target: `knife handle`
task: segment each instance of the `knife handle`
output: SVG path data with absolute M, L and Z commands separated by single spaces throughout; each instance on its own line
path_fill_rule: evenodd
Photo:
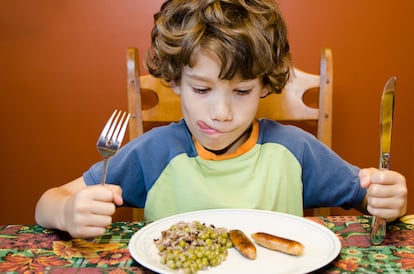
M 375 245 L 379 245 L 380 244 L 384 241 L 386 234 L 386 220 L 382 218 L 375 216 L 373 216 L 372 221 L 371 229 L 370 240 L 371 244 Z
M 390 153 L 384 153 L 381 155 L 380 162 L 380 169 L 386 169 L 388 170 L 390 166 Z
M 373 216 L 371 226 L 370 242 L 374 245 L 378 245 L 382 243 L 386 236 L 386 220 L 382 218 L 375 216 Z M 382 153 L 380 159 L 380 169 L 387 169 L 388 171 L 390 164 L 390 153 Z

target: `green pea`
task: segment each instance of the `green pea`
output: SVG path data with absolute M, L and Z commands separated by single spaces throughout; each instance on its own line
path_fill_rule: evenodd
M 174 260 L 168 260 L 167 262 L 167 266 L 172 269 L 176 269 L 177 267 Z

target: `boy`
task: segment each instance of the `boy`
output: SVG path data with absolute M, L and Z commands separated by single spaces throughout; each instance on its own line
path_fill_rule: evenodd
M 285 212 L 297 215 L 303 215 L 303 208 L 330 206 L 352 207 L 391 221 L 405 214 L 407 199 L 406 179 L 399 173 L 374 169 L 360 169 L 346 162 L 311 135 L 297 128 L 264 119 L 259 121 L 255 117 L 260 98 L 272 92 L 281 92 L 288 78 L 291 67 L 289 47 L 285 24 L 273 0 L 171 0 L 165 2 L 154 18 L 155 24 L 152 34 L 152 47 L 146 62 L 148 72 L 167 81 L 180 96 L 184 118 L 180 122 L 155 129 L 125 145 L 110 161 L 108 180 L 113 184 L 99 185 L 102 163 L 93 166 L 79 178 L 62 186 L 45 191 L 36 207 L 36 220 L 40 225 L 67 231 L 74 237 L 91 237 L 103 234 L 117 206 L 145 207 L 146 220 L 155 220 L 178 213 L 211 208 L 254 208 Z

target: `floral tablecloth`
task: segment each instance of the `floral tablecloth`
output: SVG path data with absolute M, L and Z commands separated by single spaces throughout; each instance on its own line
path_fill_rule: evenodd
M 46 229 L 36 225 L 0 225 L 0 273 L 153 273 L 138 264 L 131 258 L 128 249 L 128 243 L 133 234 L 146 224 L 142 222 L 117 222 L 108 227 L 106 235 L 91 240 L 77 239 L 72 239 L 67 233 Z M 371 246 L 369 236 L 371 217 L 367 216 L 331 216 L 329 217 L 307 217 L 311 220 L 320 223 L 335 232 L 342 244 L 340 255 L 332 262 L 325 267 L 317 271 L 317 273 L 414 273 L 414 225 L 408 224 L 398 221 L 388 224 L 387 237 L 383 244 L 378 246 Z
M 144 268 L 140 267 L 134 262 L 129 253 L 128 247 L 128 243 L 133 234 L 146 224 L 142 222 L 128 223 L 124 222 L 113 223 L 107 230 L 107 233 L 101 237 L 90 240 L 80 239 L 73 239 L 66 233 L 54 230 L 45 229 L 37 225 L 6 225 L 0 226 L 0 272 L 21 273 L 139 273 L 145 273 Z
M 340 254 L 335 260 L 326 267 L 317 272 L 320 273 L 414 273 L 414 225 L 405 223 L 398 221 L 388 224 L 387 229 L 387 237 L 381 245 L 373 246 L 370 243 L 369 238 L 371 227 L 371 216 L 360 216 L 354 217 L 350 216 L 338 217 L 333 217 L 324 218 L 316 217 L 310 217 L 309 219 L 323 224 L 336 233 L 341 242 L 342 246 Z

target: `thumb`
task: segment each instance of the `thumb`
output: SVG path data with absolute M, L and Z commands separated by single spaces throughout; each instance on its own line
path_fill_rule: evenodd
M 367 188 L 370 186 L 371 182 L 371 176 L 374 172 L 378 171 L 377 169 L 373 168 L 364 168 L 359 171 L 359 175 L 360 183 L 361 187 L 366 188 Z

